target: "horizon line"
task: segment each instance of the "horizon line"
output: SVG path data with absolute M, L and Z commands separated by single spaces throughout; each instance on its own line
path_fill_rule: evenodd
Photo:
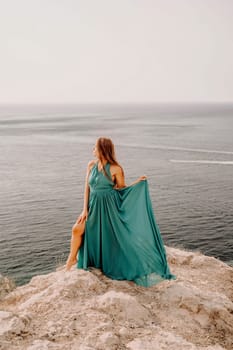
M 16 106 L 22 105 L 26 106 L 27 105 L 177 105 L 186 105 L 190 104 L 203 105 L 207 104 L 210 105 L 210 104 L 215 105 L 232 105 L 233 101 L 133 101 L 99 101 L 77 102 L 73 101 L 69 101 L 57 102 L 53 101 L 47 102 L 39 102 L 33 101 L 35 102 L 0 102 L 0 106 L 8 105 L 18 105 Z

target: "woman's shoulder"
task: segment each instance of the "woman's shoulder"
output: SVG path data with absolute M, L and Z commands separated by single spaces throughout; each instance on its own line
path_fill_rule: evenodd
M 110 164 L 111 173 L 114 174 L 121 173 L 122 172 L 122 168 L 121 165 L 117 164 Z
M 97 160 L 93 160 L 89 161 L 87 166 L 89 170 L 90 169 L 97 163 Z

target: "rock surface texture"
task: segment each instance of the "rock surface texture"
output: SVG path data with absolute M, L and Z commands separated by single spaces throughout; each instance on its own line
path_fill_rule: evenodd
M 220 350 L 233 348 L 233 268 L 214 258 L 205 256 L 197 252 L 190 252 L 174 248 L 166 247 L 169 264 L 172 272 L 177 276 L 176 280 L 164 281 L 157 285 L 149 288 L 140 287 L 129 281 L 114 281 L 103 275 L 99 270 L 93 269 L 89 271 L 79 270 L 74 266 L 70 271 L 66 272 L 62 267 L 49 274 L 33 277 L 30 283 L 16 288 L 0 299 L 0 350 L 14 350 L 18 349 L 35 350 L 55 349 L 70 350 L 158 350 L 165 349 Z

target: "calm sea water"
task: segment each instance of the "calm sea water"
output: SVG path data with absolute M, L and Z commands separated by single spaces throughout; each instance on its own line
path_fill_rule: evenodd
M 233 257 L 233 105 L 190 105 L 82 105 L 0 106 L 0 261 L 0 273 L 7 275 L 14 279 L 18 285 L 26 283 L 32 276 L 54 271 L 57 266 L 65 262 L 69 250 L 71 229 L 82 209 L 84 184 L 87 162 L 93 158 L 92 149 L 96 139 L 100 136 L 110 137 L 115 142 L 117 158 L 124 168 L 128 185 L 141 175 L 147 175 L 155 216 L 166 245 L 197 250 L 232 264 Z

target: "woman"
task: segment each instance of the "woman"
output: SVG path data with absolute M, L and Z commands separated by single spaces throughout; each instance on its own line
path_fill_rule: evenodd
M 78 268 L 88 269 L 90 267 L 100 268 L 105 275 L 113 279 L 122 280 L 131 280 L 140 285 L 150 286 L 166 279 L 175 279 L 176 277 L 171 274 L 167 262 L 165 248 L 153 212 L 146 176 L 142 176 L 129 186 L 126 186 L 123 169 L 117 161 L 112 141 L 108 138 L 101 137 L 96 142 L 93 153 L 97 160 L 93 160 L 88 163 L 85 185 L 83 210 L 72 229 L 70 253 L 66 263 L 66 270 L 76 263 Z M 76 257 L 79 250 L 78 263 Z

